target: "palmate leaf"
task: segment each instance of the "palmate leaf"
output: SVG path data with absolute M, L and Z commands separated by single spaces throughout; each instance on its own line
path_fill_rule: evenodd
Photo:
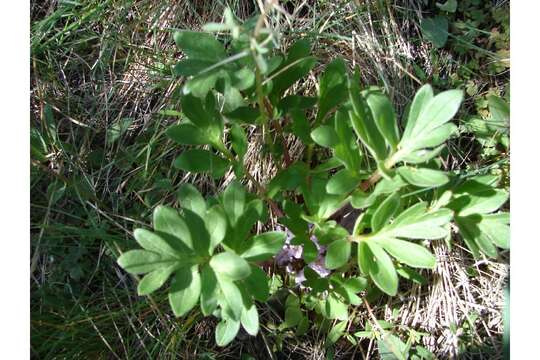
M 232 280 L 240 280 L 245 278 L 249 276 L 251 272 L 251 268 L 245 259 L 231 252 L 222 252 L 212 257 L 209 264 L 218 275 L 218 276 L 222 276 Z
M 416 94 L 408 114 L 407 123 L 402 137 L 399 144 L 400 152 L 400 160 L 417 150 L 437 147 L 445 141 L 454 133 L 456 128 L 448 123 L 455 115 L 463 99 L 463 91 L 459 90 L 451 90 L 445 91 L 433 96 L 433 91 L 430 85 L 424 85 Z
M 240 320 L 242 326 L 246 331 L 249 335 L 255 336 L 258 334 L 259 328 L 259 317 L 257 309 L 254 303 L 248 309 L 244 308 L 242 312 Z
M 219 142 L 223 133 L 224 124 L 221 115 L 215 111 L 215 99 L 213 94 L 209 94 L 203 99 L 188 94 L 181 97 L 181 104 L 182 110 L 185 115 L 190 121 L 194 125 L 207 136 L 211 142 Z M 176 140 L 181 140 L 178 129 L 171 134 L 176 136 Z M 174 137 L 171 138 L 176 141 Z
M 256 300 L 263 302 L 267 300 L 269 296 L 269 287 L 268 282 L 269 280 L 265 272 L 259 267 L 254 265 L 250 265 L 251 269 L 251 272 L 249 276 L 241 281 L 245 287 L 248 293 L 252 295 Z
M 215 337 L 217 345 L 223 347 L 227 345 L 234 340 L 240 328 L 240 321 L 229 318 L 223 318 L 218 324 L 215 331 Z
M 372 117 L 378 130 L 393 150 L 395 150 L 399 141 L 399 134 L 397 126 L 397 122 L 393 107 L 388 97 L 380 92 L 374 91 L 368 91 L 365 96 L 367 104 L 371 112 Z
M 351 252 L 351 242 L 347 238 L 333 241 L 327 248 L 325 259 L 325 264 L 326 268 L 331 269 L 336 269 L 346 264 L 350 258 Z
M 332 292 L 326 299 L 320 302 L 320 311 L 322 315 L 328 319 L 348 320 L 348 306 L 342 301 Z
M 392 195 L 381 204 L 376 212 L 380 211 L 382 215 L 378 215 L 387 220 L 375 220 L 383 226 L 377 231 L 359 237 L 358 250 L 358 263 L 363 274 L 369 275 L 381 290 L 392 296 L 397 292 L 398 280 L 396 270 L 387 252 L 399 261 L 412 267 L 432 269 L 435 265 L 435 257 L 424 247 L 403 239 L 437 239 L 447 236 L 448 232 L 447 226 L 453 215 L 451 209 L 441 208 L 429 211 L 425 202 L 421 202 L 414 205 L 402 212 L 389 224 L 388 221 L 394 212 L 395 205 L 394 200 L 388 200 L 398 195 Z
M 509 248 L 509 236 L 510 238 L 509 218 L 506 213 L 502 213 L 492 214 L 508 201 L 509 195 L 505 190 L 493 188 L 496 184 L 497 178 L 492 176 L 478 176 L 467 181 L 455 189 L 453 199 L 447 206 L 455 210 L 455 220 L 461 234 L 465 242 L 475 257 L 479 258 L 480 252 L 494 259 L 498 255 L 497 246 L 505 249 Z
M 178 76 L 191 76 L 196 75 L 215 64 L 215 62 L 213 61 L 198 59 L 184 59 L 177 63 L 174 68 L 174 74 Z
M 423 36 L 437 48 L 441 48 L 445 45 L 448 38 L 448 19 L 444 16 L 437 16 L 432 18 L 426 18 L 422 19 L 420 25 Z
M 171 266 L 179 263 L 179 259 L 176 257 L 166 255 L 146 250 L 131 250 L 122 254 L 117 261 L 120 267 L 132 274 L 142 274 L 154 271 L 162 268 Z
M 207 150 L 197 149 L 190 149 L 188 150 L 184 150 L 175 160 L 173 164 L 174 167 L 188 172 L 199 173 L 204 173 L 208 172 L 215 178 L 222 177 L 230 166 L 229 161 Z
M 201 286 L 200 275 L 198 269 L 198 265 L 180 268 L 176 273 L 171 284 L 169 295 L 169 302 L 175 316 L 179 317 L 188 313 L 198 302 L 201 290 Z
M 211 315 L 217 307 L 218 303 L 218 293 L 219 289 L 217 280 L 217 276 L 215 272 L 209 264 L 205 264 L 202 268 L 201 273 L 201 289 L 200 300 L 201 312 L 206 316 Z
M 149 273 L 142 278 L 138 285 L 137 291 L 139 296 L 147 295 L 153 292 L 161 287 L 178 267 L 182 265 L 179 264 L 174 264 L 167 267 L 163 267 L 155 270 Z
M 268 259 L 273 256 L 282 249 L 285 243 L 286 235 L 284 232 L 266 232 L 252 237 L 246 242 L 245 249 L 240 255 L 240 256 L 248 261 L 263 261 Z
M 398 174 L 406 181 L 410 184 L 420 187 L 438 187 L 448 183 L 449 179 L 445 172 L 437 170 L 426 168 L 417 168 L 404 166 L 397 169 Z
M 338 58 L 329 63 L 320 79 L 319 85 L 318 110 L 315 122 L 316 124 L 320 124 L 331 110 L 339 105 L 347 99 L 347 69 L 344 61 L 340 58 Z
M 388 150 L 386 146 L 386 142 L 383 136 L 379 130 L 373 118 L 373 116 L 364 96 L 365 96 L 366 92 L 361 92 L 360 87 L 360 75 L 357 70 L 349 80 L 349 96 L 352 106 L 352 111 L 347 112 L 353 127 L 357 135 L 367 148 L 376 160 L 385 160 L 388 154 Z
M 305 39 L 300 39 L 293 44 L 289 50 L 286 59 L 275 71 L 275 73 L 269 76 L 273 77 L 272 84 L 272 88 L 270 97 L 276 105 L 278 100 L 285 91 L 297 81 L 306 76 L 315 65 L 317 61 L 315 57 L 310 56 L 311 46 L 310 42 Z
M 181 252 L 188 252 L 194 249 L 190 231 L 185 221 L 180 215 L 177 210 L 167 206 L 160 205 L 153 211 L 153 222 L 156 233 L 165 238 L 167 237 L 171 237 L 172 241 L 168 241 L 169 244 L 173 244 Z
M 371 220 L 371 226 L 372 232 L 377 232 L 386 225 L 399 208 L 400 202 L 400 196 L 398 192 L 395 192 L 384 200 L 379 206 L 374 213 Z
M 377 241 L 383 248 L 395 258 L 401 262 L 415 268 L 426 268 L 431 269 L 435 268 L 436 260 L 435 256 L 424 247 L 414 243 L 397 239 L 387 238 L 382 238 Z
M 203 145 L 210 144 L 212 141 L 208 135 L 202 130 L 198 127 L 192 124 L 184 123 L 185 124 L 174 125 L 169 127 L 166 132 L 167 136 L 177 143 L 183 145 Z
M 365 247 L 363 251 L 368 251 L 368 254 L 363 257 L 369 256 L 371 260 L 368 264 L 368 269 L 369 275 L 377 286 L 388 295 L 393 296 L 397 294 L 398 282 L 398 277 L 393 263 L 391 259 L 381 246 L 372 241 L 367 241 L 367 250 Z
M 407 120 L 404 132 L 398 146 L 399 151 L 397 153 L 395 159 L 397 161 L 401 160 L 413 163 L 420 163 L 429 161 L 433 157 L 437 156 L 442 149 L 442 144 L 457 131 L 457 127 L 449 122 L 455 115 L 463 99 L 463 92 L 460 90 L 448 90 L 434 96 L 433 91 L 430 85 L 424 85 L 417 92 L 409 109 Z
M 237 284 L 233 281 L 227 277 L 217 274 L 218 282 L 221 292 L 224 295 L 217 300 L 221 304 L 222 310 L 222 317 L 224 313 L 224 316 L 231 318 L 235 320 L 240 320 L 241 314 L 244 308 L 244 306 L 242 294 Z
M 177 31 L 174 35 L 174 40 L 177 46 L 191 59 L 196 59 L 212 61 L 219 61 L 226 57 L 225 49 L 223 45 L 210 34 L 202 32 L 184 31 Z
M 348 193 L 356 188 L 362 180 L 362 177 L 355 172 L 351 171 L 347 169 L 342 169 L 332 176 L 329 180 L 326 186 L 326 191 L 330 194 L 340 195 Z
M 200 216 L 204 217 L 207 209 L 206 207 L 206 203 L 204 199 L 196 187 L 190 184 L 185 183 L 180 186 L 177 193 L 177 197 L 182 208 L 190 210 Z

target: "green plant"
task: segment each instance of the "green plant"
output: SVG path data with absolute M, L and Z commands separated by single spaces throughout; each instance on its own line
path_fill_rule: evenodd
M 492 176 L 468 178 L 443 170 L 438 156 L 449 138 L 456 134 L 458 127 L 451 122 L 464 98 L 462 90 L 449 90 L 435 94 L 430 84 L 420 87 L 400 122 L 389 97 L 382 89 L 372 86 L 362 90 L 359 70 L 349 73 L 345 60 L 336 59 L 327 65 L 319 80 L 317 97 L 292 94 L 287 91 L 310 72 L 317 63 L 308 40 L 300 38 L 283 57 L 278 51 L 279 35 L 264 26 L 264 14 L 241 24 L 228 9 L 223 24 L 208 23 L 204 32 L 177 31 L 173 38 L 186 57 L 172 68 L 174 75 L 188 77 L 182 88 L 182 122 L 168 128 L 167 135 L 179 145 L 187 146 L 173 162 L 175 168 L 187 172 L 208 174 L 218 180 L 231 170 L 237 178 L 223 192 L 205 200 L 195 187 L 186 184 L 178 192 L 180 209 L 160 205 L 154 211 L 153 232 L 137 228 L 133 235 L 142 248 L 125 252 L 117 261 L 125 270 L 134 274 L 146 274 L 138 284 L 139 295 L 148 295 L 162 286 L 172 276 L 168 299 L 176 316 L 183 316 L 199 303 L 203 315 L 215 315 L 221 320 L 216 329 L 216 343 L 223 346 L 232 341 L 242 325 L 249 334 L 255 335 L 260 327 L 255 301 L 265 302 L 269 295 L 269 278 L 259 265 L 278 253 L 285 246 L 301 246 L 304 264 L 312 264 L 322 257 L 318 271 L 311 266 L 304 266 L 302 283 L 306 291 L 290 290 L 286 302 L 284 328 L 293 327 L 301 335 L 309 323 L 308 311 L 314 311 L 321 319 L 346 321 L 349 316 L 349 307 L 383 293 L 393 296 L 398 293 L 399 278 L 422 279 L 415 269 L 434 269 L 437 260 L 426 246 L 431 240 L 451 239 L 451 229 L 454 222 L 473 255 L 497 257 L 497 247 L 509 248 L 508 213 L 496 212 L 508 199 L 507 192 L 496 188 L 498 178 Z M 269 155 L 279 172 L 266 184 L 259 183 L 245 166 L 248 127 L 263 138 L 263 151 Z M 253 235 L 253 227 L 257 222 L 266 223 L 269 210 L 286 229 Z M 306 147 L 302 159 L 293 162 L 287 144 L 287 135 L 298 137 Z M 339 222 L 339 213 L 350 206 L 360 212 L 350 230 Z M 248 193 L 239 182 L 245 178 L 255 187 L 256 193 Z M 345 325 L 341 323 L 331 331 L 331 338 L 338 338 Z M 218 32 L 219 40 L 208 32 Z

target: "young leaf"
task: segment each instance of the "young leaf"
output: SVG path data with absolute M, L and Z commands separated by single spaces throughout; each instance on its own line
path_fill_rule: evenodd
M 348 306 L 340 300 L 332 293 L 323 303 L 323 307 L 322 312 L 323 316 L 329 319 L 336 319 L 344 321 L 348 319 Z
M 473 194 L 462 196 L 457 199 L 464 198 L 468 201 L 460 208 L 456 209 L 459 213 L 459 215 L 463 217 L 474 214 L 486 214 L 494 211 L 500 208 L 509 198 L 509 194 L 505 191 L 501 189 L 492 189 L 489 193 L 479 194 Z
M 211 35 L 207 33 L 188 31 L 177 31 L 174 35 L 174 40 L 177 46 L 191 59 L 199 59 L 213 61 L 219 61 L 226 57 L 225 50 L 222 44 Z
M 457 0 L 446 0 L 444 3 L 440 4 L 441 3 L 436 3 L 436 6 L 443 11 L 454 13 L 457 9 Z
M 331 269 L 336 269 L 346 264 L 350 258 L 351 250 L 351 242 L 347 239 L 341 239 L 333 242 L 327 247 L 327 251 L 325 259 L 325 264 L 326 268 Z
M 399 136 L 396 117 L 393 107 L 388 97 L 378 92 L 368 91 L 366 98 L 366 101 L 376 126 L 379 131 L 391 147 L 391 148 L 395 150 L 399 141 Z
M 183 267 L 177 270 L 170 287 L 169 300 L 172 310 L 176 317 L 182 316 L 188 313 L 198 302 L 201 290 L 201 283 L 197 264 L 190 267 Z
M 406 181 L 411 184 L 420 187 L 436 187 L 441 186 L 448 183 L 449 179 L 447 175 L 442 171 L 425 168 L 416 168 L 403 166 L 397 169 L 398 174 Z
M 176 246 L 180 252 L 189 252 L 193 247 L 191 235 L 188 227 L 183 218 L 181 218 L 177 210 L 169 207 L 160 205 L 156 207 L 153 213 L 153 222 L 155 231 L 160 234 L 166 234 L 173 237 L 178 242 L 175 242 Z
M 175 264 L 170 266 L 157 269 L 149 273 L 142 278 L 138 285 L 137 291 L 139 296 L 147 295 L 153 292 L 158 289 L 164 284 L 179 265 Z
M 218 301 L 218 288 L 217 277 L 213 269 L 209 264 L 205 264 L 202 268 L 201 273 L 201 289 L 200 304 L 203 315 L 207 316 L 211 315 L 216 308 Z
M 268 277 L 264 271 L 259 267 L 254 265 L 250 265 L 251 270 L 251 274 L 246 278 L 241 281 L 245 286 L 247 290 L 255 299 L 259 301 L 264 302 L 268 299 L 269 293 Z
M 326 189 L 329 194 L 339 195 L 348 193 L 357 187 L 361 180 L 361 178 L 355 173 L 347 169 L 343 169 L 338 171 L 335 175 L 331 177 L 326 186 Z
M 225 114 L 225 117 L 231 120 L 236 121 L 240 123 L 251 124 L 256 124 L 258 119 L 260 115 L 260 112 L 258 108 L 254 108 L 246 106 L 240 107 L 232 111 Z
M 176 158 L 173 164 L 174 167 L 188 172 L 199 173 L 210 172 L 215 179 L 223 176 L 230 165 L 228 161 L 222 157 L 218 156 L 207 150 L 197 149 L 189 149 L 182 152 L 180 156 Z
M 229 344 L 236 336 L 240 328 L 240 321 L 228 318 L 225 318 L 220 321 L 216 327 L 215 336 L 216 342 L 218 346 L 223 347 Z
M 248 277 L 251 272 L 250 267 L 246 260 L 239 256 L 231 252 L 224 252 L 216 255 L 211 258 L 210 262 L 210 266 L 221 276 L 225 276 L 232 280 L 240 280 Z
M 225 212 L 227 216 L 232 227 L 234 227 L 241 216 L 244 212 L 246 201 L 246 193 L 244 189 L 241 184 L 237 181 L 232 181 L 223 193 L 223 204 Z
M 241 126 L 235 123 L 231 123 L 231 140 L 232 146 L 237 155 L 242 159 L 243 159 L 248 149 L 248 141 L 245 132 Z
M 240 255 L 248 261 L 264 261 L 275 255 L 278 251 L 282 249 L 285 242 L 286 234 L 282 232 L 273 231 L 275 232 L 268 232 L 251 237 L 246 244 L 246 249 Z
M 174 70 L 174 74 L 178 76 L 191 76 L 196 75 L 213 65 L 215 63 L 212 61 L 197 59 L 183 59 L 175 65 Z
M 412 133 L 415 128 L 416 122 L 421 113 L 426 107 L 428 103 L 432 100 L 434 96 L 432 87 L 428 84 L 424 84 L 416 93 L 415 96 L 408 112 L 406 126 L 403 134 L 402 139 L 408 139 Z
M 360 90 L 360 76 L 357 70 L 354 75 L 349 81 L 349 97 L 354 111 L 349 111 L 349 116 L 355 131 L 358 136 L 377 160 L 386 160 L 387 150 L 385 140 L 376 126 L 365 100 Z
M 319 85 L 318 110 L 315 122 L 316 124 L 320 124 L 331 110 L 346 100 L 347 96 L 347 77 L 346 79 L 347 69 L 345 63 L 340 57 L 328 64 L 320 79 Z
M 183 253 L 179 253 L 178 249 L 172 246 L 162 237 L 148 230 L 144 229 L 135 229 L 134 234 L 135 239 L 144 249 L 155 252 L 160 253 L 167 256 L 175 257 L 179 257 Z
M 333 149 L 334 151 L 334 156 L 341 161 L 346 168 L 351 171 L 357 173 L 361 167 L 361 158 L 360 151 L 356 142 L 356 139 L 354 138 L 350 120 L 346 112 L 342 110 L 338 110 L 335 115 L 334 120 L 334 128 L 339 140 Z
M 167 136 L 177 143 L 183 145 L 201 145 L 210 144 L 211 140 L 204 131 L 193 125 L 188 123 L 183 124 L 175 125 L 169 127 L 166 132 Z
M 448 38 L 448 19 L 444 16 L 437 16 L 432 18 L 427 18 L 421 19 L 420 25 L 423 36 L 437 48 L 441 48 L 445 45 Z
M 229 315 L 236 320 L 240 320 L 241 314 L 244 308 L 243 298 L 240 290 L 236 284 L 231 280 L 227 277 L 224 277 L 217 273 L 218 279 L 218 283 L 220 287 L 223 294 L 223 299 L 221 299 L 226 305 L 230 311 Z M 224 311 L 221 312 L 224 313 Z
M 120 267 L 121 267 L 129 273 L 134 274 L 141 274 L 149 272 L 176 264 L 180 261 L 178 258 L 165 255 L 145 250 L 131 250 L 122 254 L 117 261 Z
M 398 260 L 403 263 L 415 268 L 422 268 L 433 269 L 436 264 L 436 258 L 424 247 L 411 242 L 390 238 L 386 238 L 378 241 L 386 251 Z
M 362 273 L 366 276 L 370 274 L 371 268 L 374 264 L 374 256 L 370 249 L 366 241 L 360 241 L 358 244 L 358 251 L 357 258 L 359 267 Z
M 322 125 L 314 129 L 311 133 L 311 138 L 320 146 L 332 148 L 339 143 L 339 139 L 337 134 L 334 129 L 330 126 L 326 125 Z
M 227 222 L 226 217 L 221 206 L 219 205 L 215 205 L 206 212 L 204 219 L 208 233 L 210 237 L 210 254 L 212 254 L 217 245 L 221 243 L 225 237 L 227 228 Z
M 279 99 L 286 90 L 297 81 L 307 75 L 316 63 L 316 59 L 310 55 L 311 45 L 309 41 L 305 39 L 300 39 L 293 44 L 288 51 L 287 58 L 280 66 L 272 76 L 273 78 L 272 97 L 278 99 Z
M 345 332 L 348 322 L 349 321 L 343 321 L 339 322 L 331 328 L 327 336 L 327 343 L 329 344 L 333 344 L 337 342 L 343 335 Z
M 396 296 L 398 285 L 398 277 L 393 262 L 386 252 L 377 244 L 372 241 L 366 241 L 375 259 L 370 266 L 369 271 L 370 276 L 378 287 L 387 294 L 391 296 Z
M 484 234 L 490 239 L 492 243 L 499 247 L 506 249 L 509 249 L 510 245 L 510 228 L 507 223 L 499 220 L 488 215 L 489 216 L 482 216 L 482 219 L 478 225 L 480 232 Z
M 289 306 L 285 308 L 284 323 L 287 327 L 293 327 L 297 325 L 301 320 L 303 316 L 303 315 L 299 306 Z
M 379 206 L 376 210 L 371 220 L 371 224 L 372 232 L 376 232 L 380 230 L 384 225 L 386 225 L 399 208 L 400 202 L 400 196 L 398 192 L 394 192 L 394 193 L 385 199 Z
M 206 212 L 206 203 L 204 199 L 200 193 L 197 188 L 190 184 L 186 183 L 182 184 L 178 190 L 177 196 L 179 201 L 182 208 L 190 210 L 202 217 L 204 217 Z
M 256 336 L 259 330 L 259 318 L 257 309 L 254 303 L 248 309 L 244 308 L 241 315 L 241 323 L 246 332 L 252 336 Z
M 220 114 L 216 109 L 215 98 L 212 93 L 204 94 L 204 96 L 197 97 L 188 93 L 180 98 L 183 113 L 189 119 L 191 123 L 204 132 L 205 136 L 213 143 L 220 142 L 223 132 L 224 126 L 223 119 Z M 199 79 L 202 75 L 207 77 L 211 75 L 203 74 L 192 79 L 187 83 L 192 83 L 199 80 L 203 86 L 200 90 L 202 92 L 208 92 L 209 89 L 214 86 L 216 78 L 214 78 L 214 81 L 209 83 L 204 82 L 205 79 Z M 195 89 L 191 89 L 195 96 Z
M 463 90 L 449 90 L 440 93 L 431 99 L 425 106 L 425 107 L 418 117 L 411 135 L 410 141 L 414 142 L 417 139 L 422 139 L 433 130 L 451 120 L 457 112 L 463 99 Z
M 193 248 L 197 254 L 204 257 L 210 255 L 210 236 L 206 227 L 203 219 L 199 215 L 192 211 L 188 209 L 183 209 L 183 213 L 185 221 L 188 226 L 191 237 L 193 241 Z

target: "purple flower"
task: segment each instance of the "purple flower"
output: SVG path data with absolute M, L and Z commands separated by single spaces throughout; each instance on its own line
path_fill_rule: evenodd
M 295 275 L 295 284 L 300 285 L 306 280 L 303 268 L 298 270 L 292 265 L 298 260 L 302 258 L 303 250 L 303 245 L 291 245 L 291 240 L 295 237 L 288 228 L 277 224 L 276 230 L 285 232 L 287 235 L 285 244 L 280 252 L 275 257 L 276 264 L 281 267 L 285 267 L 287 272 Z M 326 277 L 332 272 L 324 266 L 326 247 L 322 245 L 320 245 L 316 237 L 313 235 L 309 238 L 316 246 L 318 253 L 316 260 L 307 265 L 322 277 Z

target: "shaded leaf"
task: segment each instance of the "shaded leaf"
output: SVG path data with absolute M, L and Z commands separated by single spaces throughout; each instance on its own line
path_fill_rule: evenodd
M 347 239 L 341 239 L 333 242 L 328 246 L 325 258 L 325 264 L 326 268 L 331 269 L 336 269 L 346 264 L 350 258 L 351 252 L 351 242 Z
M 175 316 L 179 317 L 188 313 L 198 302 L 201 290 L 201 283 L 197 265 L 180 268 L 176 273 L 171 284 L 169 295 L 169 301 Z
M 210 261 L 210 266 L 221 276 L 225 276 L 233 280 L 240 280 L 248 277 L 251 272 L 250 267 L 246 260 L 239 256 L 231 252 L 222 252 L 212 257 Z
M 240 254 L 243 258 L 249 261 L 263 261 L 268 259 L 273 256 L 282 249 L 285 242 L 286 234 L 282 232 L 273 231 L 254 236 L 249 239 L 246 245 L 246 249 Z

